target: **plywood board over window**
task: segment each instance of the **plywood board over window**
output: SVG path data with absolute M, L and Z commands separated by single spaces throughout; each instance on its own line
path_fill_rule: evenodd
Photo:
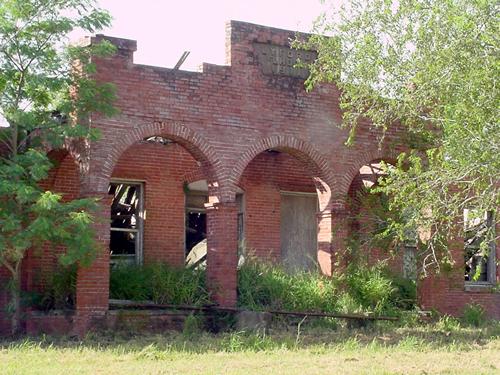
M 317 218 L 318 202 L 316 194 L 308 193 L 297 193 L 281 192 L 281 223 L 280 227 L 281 249 L 281 256 L 283 265 L 290 271 L 312 270 L 317 268 Z

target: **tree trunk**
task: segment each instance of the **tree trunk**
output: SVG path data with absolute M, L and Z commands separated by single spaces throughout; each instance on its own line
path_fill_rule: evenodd
M 12 276 L 11 294 L 13 311 L 11 321 L 11 334 L 16 335 L 20 333 L 21 329 L 21 271 L 20 273 L 21 268 L 18 264 L 15 268 L 15 271 Z

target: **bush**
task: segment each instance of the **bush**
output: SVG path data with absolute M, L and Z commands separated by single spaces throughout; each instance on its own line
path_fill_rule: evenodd
M 481 305 L 475 304 L 469 304 L 464 307 L 462 321 L 467 325 L 477 327 L 481 326 L 485 320 L 485 313 L 484 309 Z
M 415 308 L 417 304 L 417 296 L 416 281 L 414 280 L 404 278 L 400 276 L 396 276 L 388 275 L 391 279 L 393 285 L 395 289 L 392 299 L 395 306 L 404 310 L 411 310 Z
M 74 309 L 76 298 L 76 296 L 77 264 L 65 267 L 62 266 L 51 274 L 51 276 L 47 281 L 44 292 L 41 294 L 41 298 L 35 302 L 35 307 L 45 310 L 60 309 Z
M 352 265 L 347 268 L 346 277 L 346 281 L 349 292 L 355 301 L 361 304 L 363 308 L 379 313 L 386 311 L 393 307 L 395 303 L 395 293 L 396 291 L 390 278 L 384 273 L 382 268 L 378 266 L 371 267 L 365 266 L 356 266 Z
M 166 264 L 157 263 L 155 264 L 140 266 L 135 265 L 119 266 L 112 269 L 110 277 L 110 297 L 116 299 L 123 299 L 139 301 L 144 301 L 149 300 L 161 304 L 170 304 L 179 305 L 183 304 L 194 305 L 201 305 L 211 302 L 205 284 L 205 271 L 181 267 L 173 267 Z

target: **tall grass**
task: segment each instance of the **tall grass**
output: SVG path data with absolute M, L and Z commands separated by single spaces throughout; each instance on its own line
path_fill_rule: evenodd
M 335 277 L 324 276 L 318 271 L 287 272 L 281 265 L 263 262 L 254 258 L 248 258 L 238 271 L 238 305 L 243 308 L 254 310 L 280 310 L 310 312 L 331 312 L 358 313 L 362 312 L 387 313 L 401 307 L 401 300 L 407 297 L 407 284 L 402 289 L 400 281 L 394 283 L 382 267 L 350 266 L 343 276 Z M 200 305 L 210 302 L 210 297 L 205 285 L 205 270 L 174 267 L 159 263 L 145 266 L 122 266 L 111 270 L 110 293 L 112 299 L 149 300 L 162 304 L 183 304 Z
M 334 279 L 322 275 L 316 272 L 300 272 L 292 274 L 286 272 L 284 268 L 274 264 L 261 262 L 254 259 L 248 259 L 238 272 L 238 302 L 241 307 L 256 310 L 268 309 L 306 311 L 317 311 L 332 312 L 337 310 L 336 301 L 339 292 L 338 285 Z
M 357 313 L 362 312 L 388 313 L 401 306 L 401 301 L 407 299 L 411 293 L 407 289 L 412 288 L 409 284 L 398 281 L 396 284 L 386 271 L 380 266 L 349 266 L 345 274 L 336 278 L 324 276 L 317 271 L 306 271 L 295 273 L 288 273 L 281 265 L 267 263 L 254 259 L 248 259 L 238 272 L 238 302 L 241 307 L 257 310 L 269 309 L 305 311 Z
M 141 266 L 133 265 L 119 266 L 111 270 L 110 283 L 110 297 L 116 299 L 124 299 L 140 301 L 144 301 L 148 300 L 161 304 L 176 304 L 201 305 L 210 302 L 209 294 L 205 285 L 205 271 L 181 267 L 175 267 L 162 263 L 153 264 Z

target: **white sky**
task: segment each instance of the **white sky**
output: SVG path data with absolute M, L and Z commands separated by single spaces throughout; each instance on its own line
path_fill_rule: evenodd
M 323 6 L 319 0 L 149 0 L 99 0 L 100 6 L 110 12 L 114 19 L 112 27 L 102 31 L 103 34 L 137 40 L 138 49 L 134 56 L 137 63 L 167 67 L 173 67 L 185 50 L 192 52 L 181 67 L 186 70 L 195 70 L 204 62 L 224 65 L 225 39 L 225 22 L 229 20 L 237 20 L 298 31 L 310 31 L 314 21 L 321 13 Z

